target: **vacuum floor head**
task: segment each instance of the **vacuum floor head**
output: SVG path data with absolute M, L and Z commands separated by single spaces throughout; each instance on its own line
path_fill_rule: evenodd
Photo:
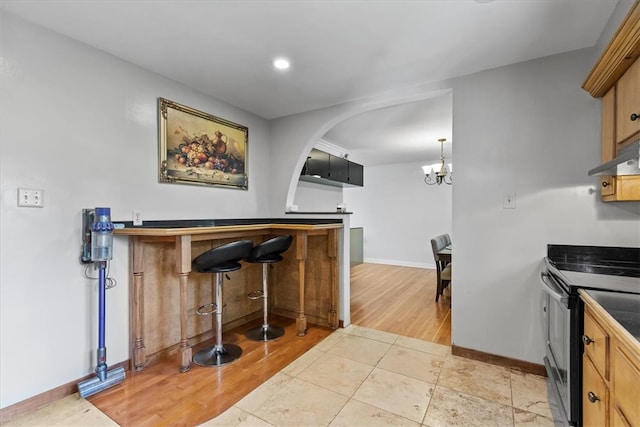
M 78 390 L 81 397 L 85 398 L 121 383 L 125 380 L 126 376 L 124 368 L 120 367 L 107 372 L 105 380 L 101 381 L 98 376 L 93 377 L 78 384 Z

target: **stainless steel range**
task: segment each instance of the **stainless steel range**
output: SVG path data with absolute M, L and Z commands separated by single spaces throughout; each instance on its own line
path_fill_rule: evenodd
M 578 294 L 579 288 L 621 293 L 640 294 L 640 248 L 631 248 L 561 245 L 548 245 L 547 254 L 540 276 L 544 292 L 544 309 L 546 353 L 544 361 L 549 380 L 549 399 L 557 424 L 572 426 L 582 426 L 581 413 L 581 395 L 582 389 L 581 378 L 583 345 L 581 339 L 583 332 L 583 306 Z

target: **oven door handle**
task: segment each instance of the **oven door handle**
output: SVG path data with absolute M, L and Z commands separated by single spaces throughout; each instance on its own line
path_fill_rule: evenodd
M 543 287 L 546 293 L 554 300 L 558 302 L 563 305 L 568 307 L 569 298 L 554 281 L 551 275 L 545 271 L 540 272 L 540 278 L 544 286 Z

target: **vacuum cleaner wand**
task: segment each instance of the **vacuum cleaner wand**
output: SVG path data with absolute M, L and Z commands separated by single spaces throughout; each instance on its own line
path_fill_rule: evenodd
M 105 335 L 105 322 L 99 322 L 97 358 L 97 362 L 96 373 L 101 381 L 105 381 L 107 374 L 106 354 Z M 106 282 L 106 261 L 98 261 L 99 277 L 99 318 L 102 319 L 106 318 L 105 314 Z
M 99 315 L 97 360 L 96 371 L 97 376 L 84 381 L 78 384 L 79 395 L 85 398 L 125 381 L 125 369 L 121 367 L 108 371 L 106 360 L 105 330 L 106 284 L 106 271 L 107 263 L 112 257 L 112 237 L 113 225 L 110 220 L 110 208 L 95 208 L 95 221 L 91 226 L 91 258 L 98 270 L 99 294 L 98 309 Z

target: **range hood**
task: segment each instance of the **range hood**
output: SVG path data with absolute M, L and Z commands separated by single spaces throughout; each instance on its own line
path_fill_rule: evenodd
M 640 174 L 639 164 L 638 162 L 640 154 L 640 140 L 638 140 L 633 143 L 619 150 L 618 155 L 613 159 L 594 168 L 588 171 L 588 175 L 636 175 Z

